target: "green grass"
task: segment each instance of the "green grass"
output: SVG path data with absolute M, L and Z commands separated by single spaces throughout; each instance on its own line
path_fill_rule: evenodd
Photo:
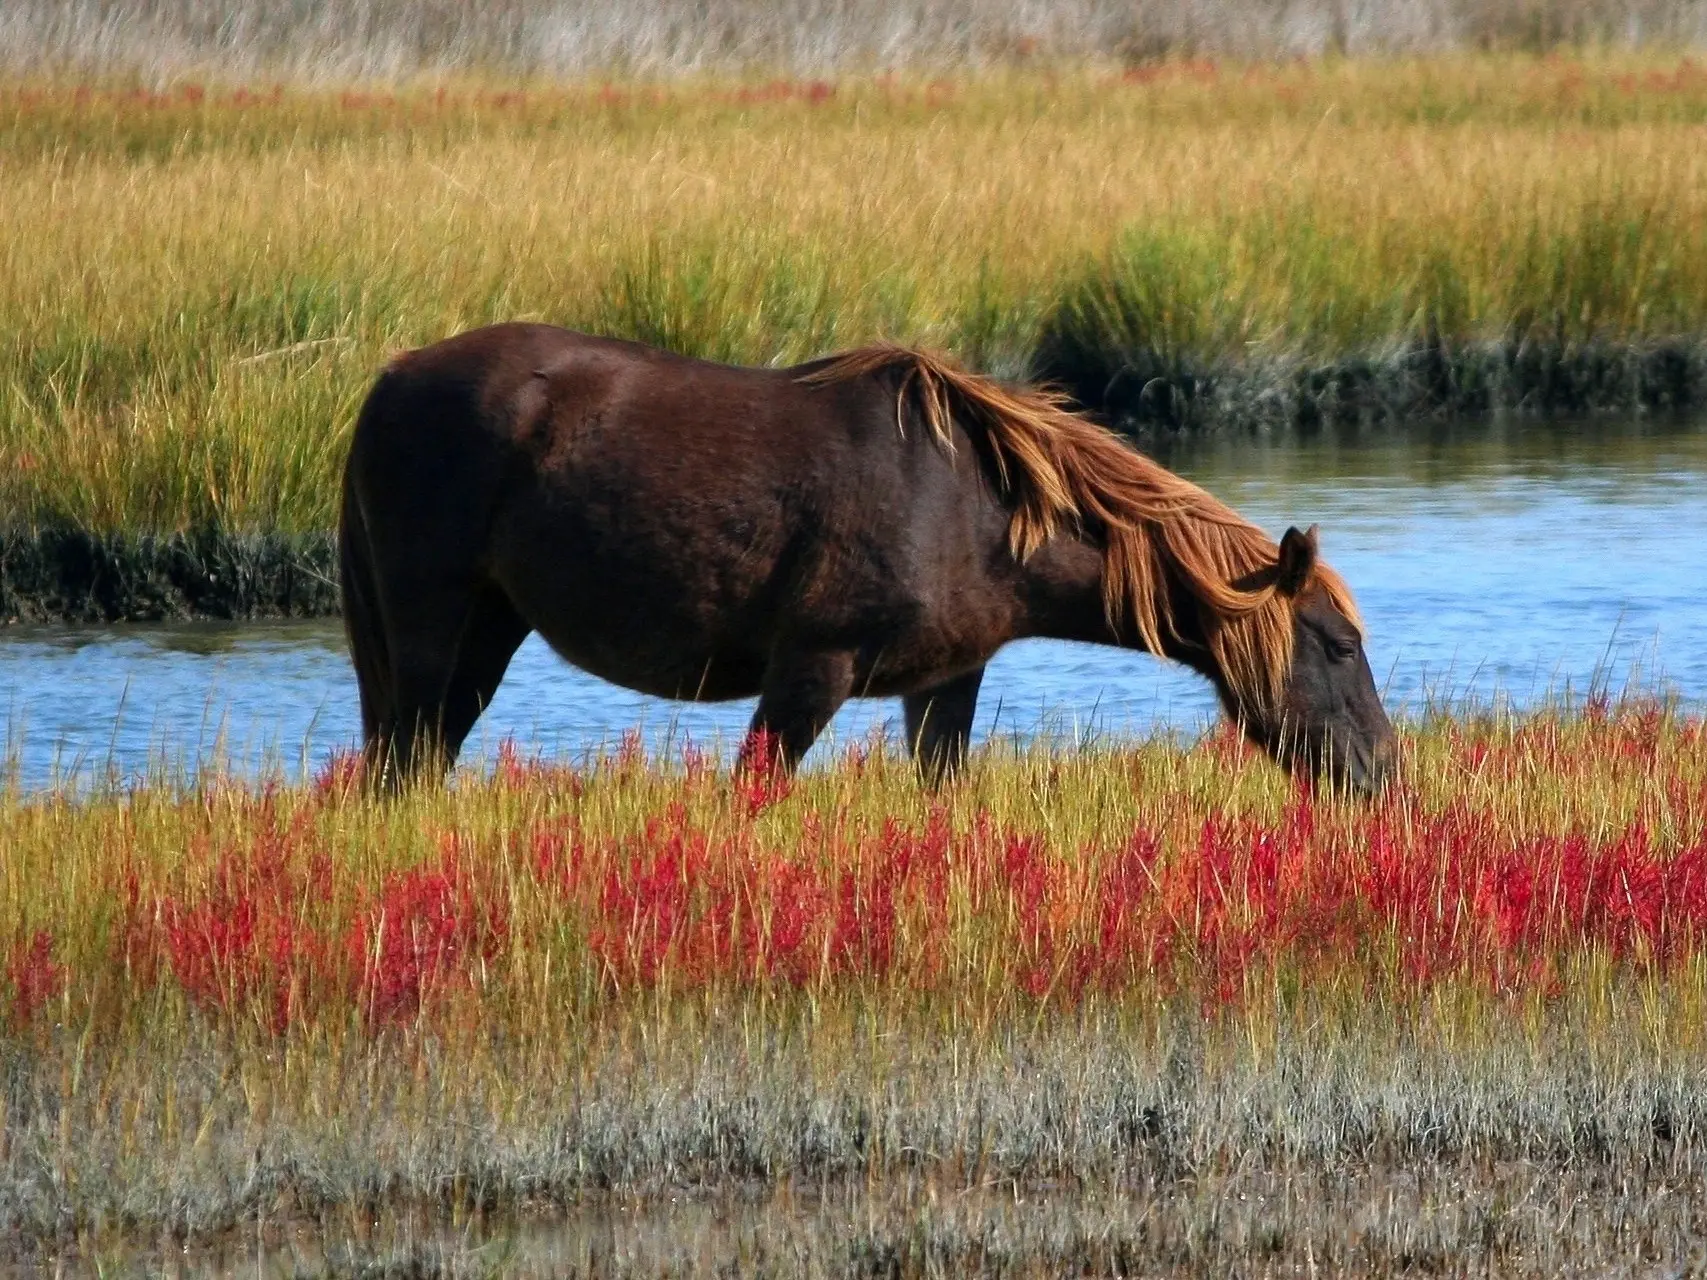
M 808 85 L 701 81 L 497 89 L 469 84 L 326 92 L 179 88 L 157 95 L 47 83 L 0 87 L 0 155 L 11 196 L 0 216 L 0 506 L 12 530 L 322 532 L 331 528 L 345 433 L 374 372 L 390 353 L 490 321 L 528 317 L 624 335 L 713 358 L 774 365 L 883 336 L 947 347 L 985 370 L 1056 375 L 1115 413 L 1222 423 L 1498 409 L 1689 406 L 1707 392 L 1707 163 L 1697 142 L 1707 114 L 1707 73 L 1659 56 L 1609 55 L 1583 61 L 1496 57 L 1295 66 L 1162 64 L 1133 77 L 1090 71 Z

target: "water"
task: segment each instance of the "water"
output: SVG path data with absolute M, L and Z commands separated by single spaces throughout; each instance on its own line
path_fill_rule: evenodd
M 1222 441 L 1176 446 L 1165 459 L 1277 535 L 1290 523 L 1321 523 L 1323 553 L 1351 582 L 1366 616 L 1369 658 L 1394 712 L 1419 711 L 1430 700 L 1501 698 L 1518 707 L 1597 686 L 1665 686 L 1696 706 L 1707 701 L 1707 426 L 1602 423 L 1466 427 L 1306 440 Z M 183 768 L 221 756 L 245 768 L 311 769 L 358 737 L 356 696 L 339 623 L 328 622 L 0 630 L 0 705 L 9 749 L 27 789 L 77 770 L 137 774 L 163 758 Z M 1026 641 L 999 654 L 984 683 L 974 735 L 1026 738 L 1043 731 L 1067 739 L 1201 729 L 1217 712 L 1203 682 L 1146 656 L 1089 646 Z M 684 740 L 728 746 L 740 737 L 753 704 L 690 705 L 650 699 L 603 683 L 570 668 L 534 637 L 525 644 L 469 744 L 485 757 L 508 735 L 557 757 L 577 758 L 639 728 L 653 750 Z M 899 730 L 899 703 L 873 699 L 848 704 L 830 728 L 833 743 Z

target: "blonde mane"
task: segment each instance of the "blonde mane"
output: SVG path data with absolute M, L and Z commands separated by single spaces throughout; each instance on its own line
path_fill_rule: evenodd
M 1023 561 L 1063 528 L 1083 529 L 1104 546 L 1103 602 L 1112 627 L 1128 620 L 1147 649 L 1160 655 L 1167 637 L 1183 641 L 1168 584 L 1178 580 L 1196 602 L 1202 634 L 1242 710 L 1277 719 L 1292 661 L 1294 602 L 1277 588 L 1278 546 L 1263 531 L 1197 486 L 1124 445 L 1114 434 L 1070 412 L 1065 397 L 1051 390 L 1011 388 L 963 369 L 943 355 L 879 344 L 845 353 L 801 376 L 807 383 L 832 383 L 886 371 L 900 373 L 896 412 L 904 427 L 908 401 L 942 446 L 953 451 L 953 424 L 984 439 L 1004 496 L 1013 505 L 1008 538 L 1013 555 Z M 1318 562 L 1313 578 L 1350 622 L 1362 626 L 1348 587 L 1336 573 Z

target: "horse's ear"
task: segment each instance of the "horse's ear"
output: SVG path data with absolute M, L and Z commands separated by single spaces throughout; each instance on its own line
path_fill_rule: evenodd
M 1289 528 L 1281 541 L 1277 565 L 1277 588 L 1283 594 L 1290 597 L 1298 595 L 1305 588 L 1316 566 L 1318 555 L 1318 526 L 1313 524 L 1307 531 L 1301 532 L 1295 527 Z

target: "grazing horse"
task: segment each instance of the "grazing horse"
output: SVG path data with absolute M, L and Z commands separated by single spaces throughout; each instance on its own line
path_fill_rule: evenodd
M 469 332 L 393 359 L 361 408 L 344 477 L 340 542 L 344 614 L 359 686 L 366 762 L 389 785 L 449 766 L 526 634 L 535 629 L 568 661 L 608 681 L 653 695 L 705 701 L 759 695 L 744 758 L 762 743 L 792 769 L 849 696 L 901 696 L 909 745 L 930 780 L 963 760 L 984 667 L 999 648 L 1018 637 L 1062 638 L 1137 648 L 1184 663 L 1212 681 L 1227 712 L 1278 762 L 1373 791 L 1391 767 L 1394 739 L 1364 655 L 1360 622 L 1346 584 L 1318 560 L 1316 534 L 1289 530 L 1279 544 L 1211 496 L 1070 411 L 1056 394 L 1007 387 L 928 353 L 881 345 L 783 370 L 728 367 L 539 324 L 505 324 Z

